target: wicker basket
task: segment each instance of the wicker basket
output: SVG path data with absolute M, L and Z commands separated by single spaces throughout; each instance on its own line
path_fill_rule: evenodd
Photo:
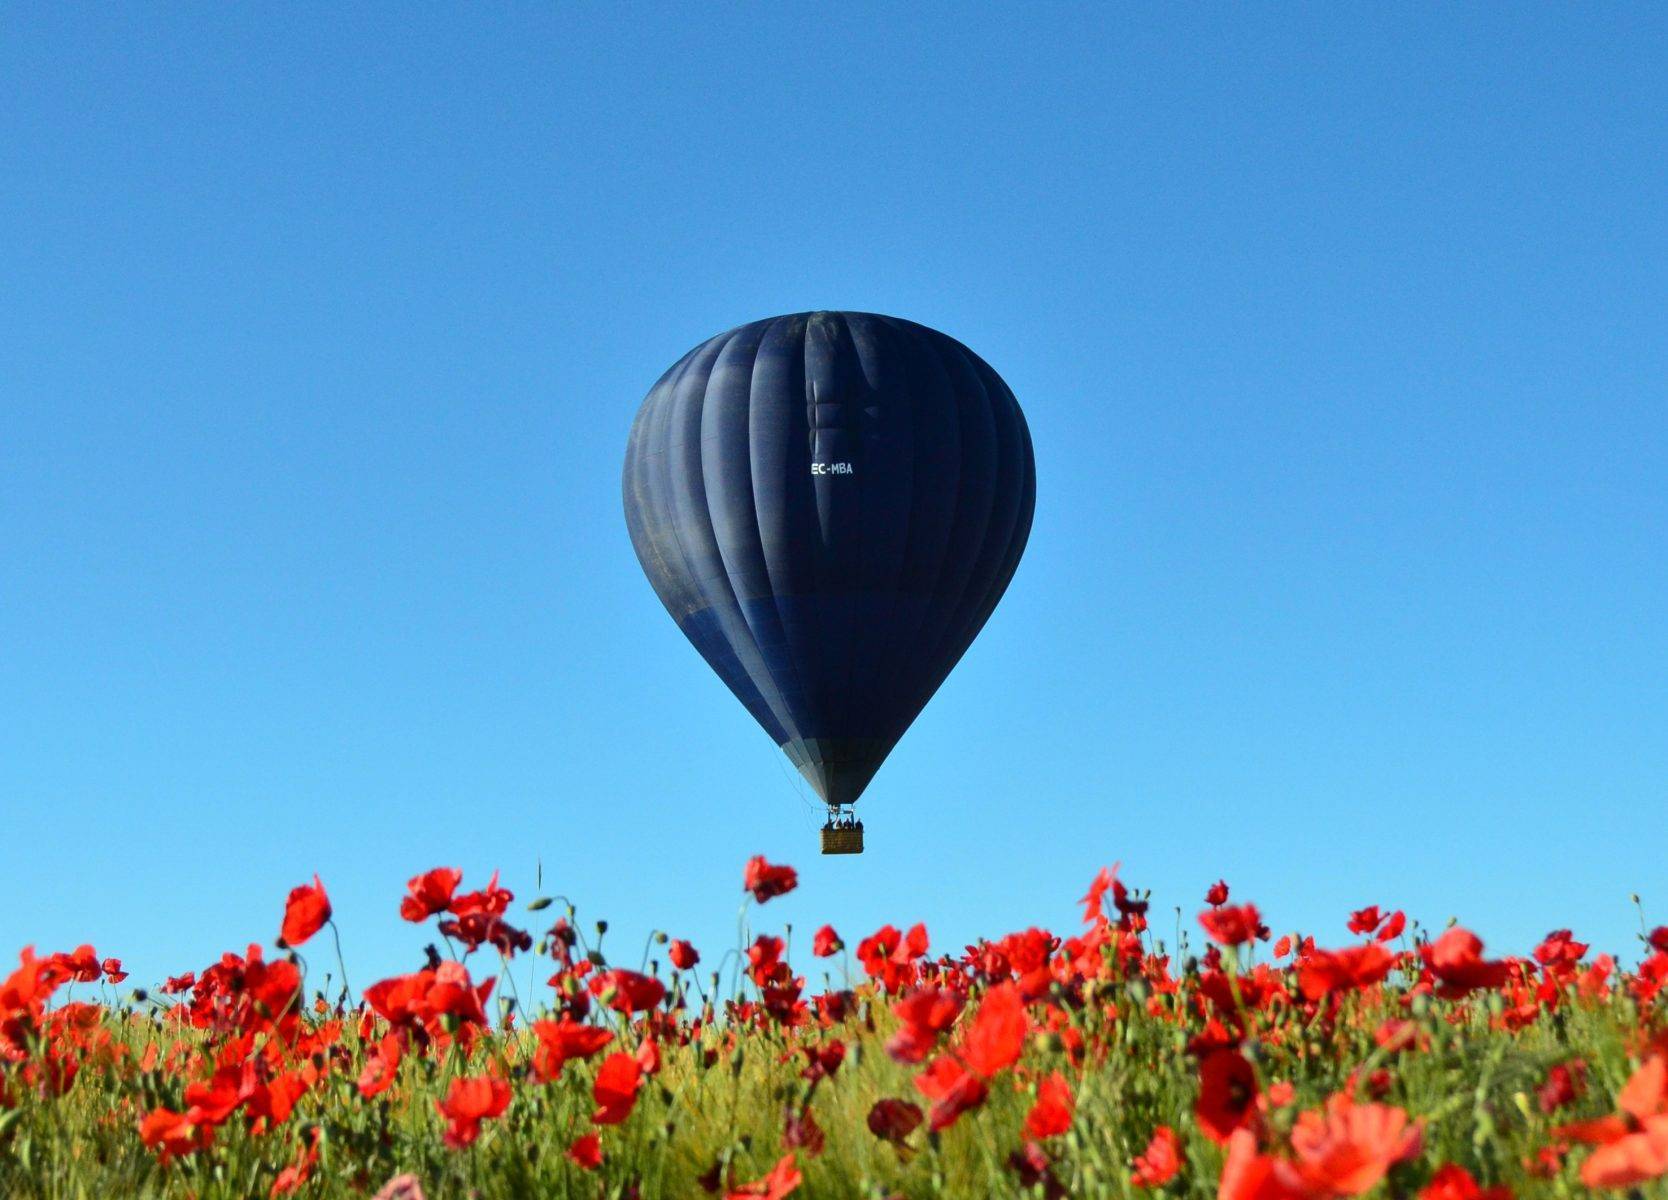
M 821 851 L 824 855 L 837 854 L 861 854 L 864 848 L 862 827 L 837 827 L 821 829 Z

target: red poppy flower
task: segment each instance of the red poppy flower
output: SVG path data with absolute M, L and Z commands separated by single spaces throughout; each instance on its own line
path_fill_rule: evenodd
M 193 1081 L 185 1087 L 184 1098 L 189 1107 L 185 1115 L 192 1123 L 217 1126 L 223 1124 L 243 1102 L 243 1071 L 241 1066 L 233 1064 L 219 1067 L 209 1079 Z
M 1302 957 L 1297 964 L 1300 990 L 1307 999 L 1316 1000 L 1335 992 L 1361 989 L 1380 982 L 1387 976 L 1394 963 L 1393 956 L 1375 941 L 1336 951 L 1316 950 Z
M 884 1045 L 888 1055 L 898 1062 L 912 1064 L 921 1062 L 932 1052 L 940 1035 L 952 1026 L 961 1012 L 965 1001 L 964 993 L 935 986 L 925 986 L 914 990 L 893 1006 L 893 1012 L 900 1020 L 898 1032 Z
M 408 880 L 408 895 L 401 900 L 400 911 L 401 917 L 410 922 L 421 922 L 438 913 L 448 911 L 455 891 L 461 881 L 462 871 L 456 868 L 438 867 Z
M 1405 929 L 1407 920 L 1404 911 L 1397 910 L 1386 919 L 1374 936 L 1374 940 L 1381 943 L 1385 943 L 1393 940 L 1401 935 Z
M 184 975 L 168 977 L 161 990 L 164 994 L 175 995 L 191 990 L 196 985 L 196 977 L 194 972 L 187 971 Z
M 595 1124 L 604 1125 L 618 1124 L 629 1116 L 635 1104 L 642 1079 L 640 1066 L 634 1056 L 622 1050 L 608 1056 L 603 1062 L 593 1083 L 593 1096 L 598 1106 L 592 1119 Z
M 96 982 L 101 976 L 102 968 L 94 949 L 89 943 L 78 946 L 72 953 L 62 953 L 52 956 L 66 974 L 70 982 Z
M 878 979 L 889 994 L 894 994 L 913 983 L 917 973 L 914 961 L 927 953 L 929 946 L 928 934 L 924 924 L 917 923 L 905 935 L 889 924 L 859 942 L 855 953 L 868 975 Z
M 968 1067 L 987 1079 L 1016 1062 L 1020 1056 L 1029 1027 L 1029 1020 L 1017 987 L 1009 982 L 992 988 L 984 996 L 963 1043 L 962 1056 Z
M 650 1076 L 657 1074 L 661 1067 L 661 1056 L 659 1043 L 651 1038 L 645 1038 L 639 1045 L 636 1055 L 636 1060 L 643 1075 Z
M 867 1126 L 877 1138 L 901 1145 L 925 1118 L 919 1106 L 907 1101 L 885 1097 L 874 1104 L 867 1115 Z
M 446 961 L 435 968 L 376 982 L 364 991 L 364 1000 L 375 1012 L 396 1027 L 410 1029 L 421 1027 L 431 1035 L 442 1031 L 442 1020 L 448 1016 L 475 1027 L 486 1024 L 485 1006 L 496 981 L 490 978 L 477 985 L 472 983 L 467 968 L 458 962 Z
M 794 890 L 797 885 L 797 872 L 790 866 L 769 864 L 763 855 L 751 858 L 746 866 L 744 876 L 744 890 L 750 891 L 757 902 L 761 903 Z
M 1661 1115 L 1643 1122 L 1638 1130 L 1598 1146 L 1581 1166 L 1581 1180 L 1590 1187 L 1599 1188 L 1624 1188 L 1660 1178 L 1668 1173 L 1668 1115 Z
M 1618 1093 L 1617 1104 L 1622 1114 L 1558 1128 L 1557 1135 L 1593 1144 L 1595 1148 L 1582 1165 L 1580 1178 L 1587 1186 L 1597 1188 L 1632 1187 L 1668 1174 L 1668 1053 L 1659 1052 L 1649 1056 Z
M 1420 1200 L 1511 1200 L 1512 1194 L 1509 1188 L 1503 1187 L 1480 1188 L 1473 1176 L 1462 1166 L 1450 1163 L 1439 1168 L 1433 1175 L 1430 1181 L 1418 1194 Z
M 399 1064 L 403 1054 L 403 1048 L 399 1036 L 391 1033 L 380 1040 L 367 1059 L 356 1084 L 362 1096 L 371 1098 L 387 1090 L 395 1081 Z
M 1258 1086 L 1255 1072 L 1248 1060 L 1236 1050 L 1220 1049 L 1206 1055 L 1200 1065 L 1200 1093 L 1194 1110 L 1201 1130 L 1216 1142 L 1226 1142 L 1234 1131 L 1243 1127 L 1255 1117 Z
M 673 940 L 670 945 L 668 951 L 668 957 L 674 967 L 679 970 L 690 970 L 700 961 L 700 955 L 690 942 L 683 940 Z
M 656 1008 L 666 996 L 666 988 L 657 978 L 622 968 L 616 968 L 593 975 L 589 980 L 588 989 L 592 995 L 602 999 L 606 996 L 605 1003 L 616 1011 L 629 1014 Z
M 1121 864 L 1116 863 L 1110 868 L 1102 867 L 1092 881 L 1088 890 L 1080 901 L 1084 906 L 1083 919 L 1085 923 L 1094 923 L 1104 916 L 1103 906 L 1105 894 L 1115 886 L 1117 872 Z
M 1178 1140 L 1173 1130 L 1168 1126 L 1161 1125 L 1156 1128 L 1145 1151 L 1132 1161 L 1132 1181 L 1136 1186 L 1146 1188 L 1157 1188 L 1165 1185 L 1179 1173 L 1181 1163 Z
M 315 1126 L 312 1132 L 299 1147 L 294 1161 L 279 1171 L 269 1192 L 269 1200 L 276 1197 L 296 1193 L 308 1181 L 319 1157 L 318 1143 L 322 1134 Z
M 599 1052 L 614 1039 L 609 1030 L 565 1019 L 559 1020 L 542 1020 L 533 1022 L 531 1029 L 538 1043 L 533 1052 L 532 1067 L 535 1078 L 547 1083 L 558 1077 L 567 1061 L 586 1059 Z
M 101 969 L 107 981 L 113 984 L 120 983 L 129 976 L 122 968 L 121 960 L 114 957 L 106 957 L 101 964 Z
M 1550 932 L 1534 950 L 1534 959 L 1544 967 L 1551 969 L 1574 966 L 1588 951 L 1590 945 L 1575 941 L 1569 928 Z
M 437 928 L 443 936 L 460 940 L 466 946 L 466 953 L 474 951 L 483 945 L 491 944 L 506 957 L 532 948 L 532 938 L 527 932 L 511 925 L 498 913 L 476 906 L 439 922 Z M 478 897 L 482 893 L 471 893 Z
M 1358 934 L 1368 934 L 1373 932 L 1379 925 L 1383 918 L 1377 905 L 1372 905 L 1352 913 L 1348 923 L 1348 928 L 1351 933 Z
M 915 1077 L 915 1085 L 924 1094 L 934 1101 L 929 1113 L 929 1126 L 934 1131 L 942 1130 L 955 1122 L 962 1113 L 983 1104 L 988 1095 L 988 1087 L 980 1076 L 968 1070 L 952 1056 L 944 1055 L 934 1060 L 923 1073 Z
M 1550 1113 L 1575 1102 L 1584 1093 L 1587 1070 L 1586 1063 L 1580 1059 L 1574 1059 L 1567 1063 L 1554 1065 L 1549 1071 L 1547 1078 L 1537 1092 L 1539 1103 L 1543 1112 Z
M 1127 928 L 1144 928 L 1144 919 L 1150 905 L 1148 899 L 1131 899 L 1131 893 L 1121 880 L 1114 879 L 1112 887 L 1113 903 L 1120 915 L 1122 925 Z
M 261 1072 L 252 1069 L 254 1064 L 246 1063 L 242 1091 L 244 1102 L 244 1114 L 254 1129 L 273 1128 L 288 1120 L 296 1102 L 306 1093 L 310 1085 L 309 1079 L 298 1070 L 286 1070 L 263 1079 Z
M 1218 1200 L 1312 1200 L 1284 1177 L 1281 1168 L 1286 1166 L 1274 1158 L 1259 1152 L 1256 1135 L 1244 1128 L 1233 1131 L 1227 1140 L 1227 1154 L 1221 1172 L 1218 1189 Z
M 1065 1133 L 1071 1126 L 1074 1109 L 1074 1098 L 1065 1077 L 1056 1070 L 1039 1085 L 1037 1099 L 1028 1113 L 1024 1125 L 1027 1136 L 1039 1140 Z
M 1303 1189 L 1313 1195 L 1352 1196 L 1363 1194 L 1384 1178 L 1390 1167 L 1419 1153 L 1422 1134 L 1402 1109 L 1378 1104 L 1355 1104 L 1346 1093 L 1331 1097 L 1324 1112 L 1301 1113 L 1290 1137 L 1296 1172 Z
M 808 1065 L 802 1072 L 802 1077 L 813 1082 L 818 1079 L 834 1075 L 844 1061 L 847 1048 L 843 1042 L 836 1039 L 828 1042 L 821 1046 L 808 1046 L 801 1048 L 808 1059 Z
M 840 1023 L 852 1012 L 855 1002 L 855 994 L 848 990 L 837 990 L 819 994 L 814 998 L 819 1019 L 825 1027 Z
M 763 988 L 768 984 L 785 982 L 791 975 L 790 969 L 781 957 L 786 947 L 783 939 L 770 935 L 760 934 L 748 950 L 749 974 L 756 984 Z
M 1006 1164 L 1018 1175 L 1022 1187 L 1031 1192 L 1041 1187 L 1043 1195 L 1051 1200 L 1059 1200 L 1067 1194 L 1052 1174 L 1049 1155 L 1037 1141 L 1027 1141 L 1018 1149 L 1010 1153 Z
M 825 1147 L 826 1135 L 816 1120 L 813 1110 L 807 1105 L 796 1111 L 790 1106 L 786 1109 L 782 1142 L 784 1148 L 797 1150 L 802 1149 L 812 1157 L 819 1156 Z
M 1262 929 L 1261 917 L 1254 903 L 1244 905 L 1209 909 L 1199 914 L 1199 922 L 1212 939 L 1224 945 L 1236 945 L 1249 942 L 1258 937 Z
M 482 1120 L 501 1116 L 511 1102 L 511 1090 L 507 1081 L 491 1076 L 455 1078 L 444 1101 L 436 1101 L 436 1109 L 449 1122 L 444 1135 L 445 1144 L 454 1149 L 461 1149 L 470 1145 L 477 1139 Z
M 825 923 L 816 933 L 813 940 L 813 955 L 817 957 L 829 957 L 840 952 L 844 948 L 844 944 L 832 926 Z
M 289 893 L 280 932 L 280 943 L 291 948 L 301 946 L 322 928 L 333 914 L 328 896 L 316 873 L 312 884 L 296 887 Z
M 1224 905 L 1229 897 L 1229 888 L 1224 879 L 1220 880 L 1208 889 L 1205 898 L 1205 902 L 1214 907 Z
M 1476 935 L 1461 927 L 1454 927 L 1434 942 L 1421 947 L 1421 954 L 1426 964 L 1439 982 L 1438 993 L 1446 998 L 1457 998 L 1479 988 L 1498 988 L 1510 974 L 1510 965 L 1502 961 L 1484 961 L 1481 957 L 1483 943 Z
M 148 1148 L 156 1152 L 163 1163 L 209 1146 L 212 1139 L 212 1127 L 196 1125 L 183 1114 L 163 1108 L 156 1108 L 139 1121 L 139 1132 L 142 1143 Z
M 1647 936 L 1647 942 L 1657 953 L 1668 953 L 1668 926 L 1659 926 L 1652 929 Z
M 489 917 L 502 915 L 514 897 L 514 893 L 499 886 L 499 872 L 495 871 L 485 889 L 451 896 L 449 908 L 454 915 L 461 917 L 476 913 Z
M 797 1189 L 803 1178 L 795 1165 L 795 1155 L 790 1152 L 779 1160 L 769 1174 L 759 1180 L 728 1190 L 725 1200 L 781 1200 Z
M 603 1161 L 599 1135 L 593 1132 L 582 1135 L 571 1143 L 566 1153 L 568 1158 L 585 1170 L 596 1170 Z

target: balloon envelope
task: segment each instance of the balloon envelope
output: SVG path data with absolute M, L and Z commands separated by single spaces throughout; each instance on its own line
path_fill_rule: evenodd
M 1034 460 L 1026 422 L 1010 390 L 993 369 L 953 338 L 909 321 L 871 314 L 820 311 L 758 321 L 719 335 L 694 348 L 664 374 L 646 396 L 630 433 L 623 480 L 625 513 L 634 548 L 656 593 L 688 639 L 828 804 L 852 803 L 982 628 L 1011 579 L 1028 537 L 1034 508 Z

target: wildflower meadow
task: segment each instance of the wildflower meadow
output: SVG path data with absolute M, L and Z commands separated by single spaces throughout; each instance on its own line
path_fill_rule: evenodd
M 1668 1196 L 1668 929 L 1641 921 L 1640 945 L 1618 958 L 1554 930 L 1525 957 L 1495 954 L 1462 925 L 1427 930 L 1398 910 L 1369 905 L 1350 915 L 1353 944 L 1326 948 L 1300 932 L 1276 934 L 1262 910 L 1216 882 L 1198 901 L 1196 926 L 1161 937 L 1149 922 L 1150 897 L 1103 869 L 1060 934 L 1033 928 L 963 947 L 937 947 L 921 924 L 852 936 L 825 925 L 806 940 L 768 931 L 769 900 L 798 886 L 794 869 L 755 858 L 744 871 L 748 926 L 739 946 L 718 954 L 657 933 L 640 960 L 618 963 L 566 902 L 539 896 L 519 905 L 497 878 L 470 890 L 454 868 L 414 876 L 397 913 L 434 931 L 426 962 L 353 993 L 340 987 L 328 891 L 316 877 L 274 906 L 275 944 L 228 951 L 199 968 L 142 988 L 91 946 L 45 955 L 28 948 L 0 987 L 0 1193 L 7 1197 L 627 1197 L 1219 1197 L 1223 1200 L 1317 1200 L 1370 1195 L 1466 1200 L 1586 1194 Z

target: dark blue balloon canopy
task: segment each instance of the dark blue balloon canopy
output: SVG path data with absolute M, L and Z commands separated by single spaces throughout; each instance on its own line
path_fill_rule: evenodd
M 633 545 L 652 586 L 684 634 L 829 805 L 856 801 L 885 758 L 970 645 L 1005 591 L 1026 545 L 1035 504 L 1034 459 L 1026 422 L 1011 391 L 993 369 L 955 339 L 910 321 L 864 313 L 816 312 L 758 321 L 710 338 L 673 365 L 647 394 L 630 433 L 623 479 L 625 513 Z

